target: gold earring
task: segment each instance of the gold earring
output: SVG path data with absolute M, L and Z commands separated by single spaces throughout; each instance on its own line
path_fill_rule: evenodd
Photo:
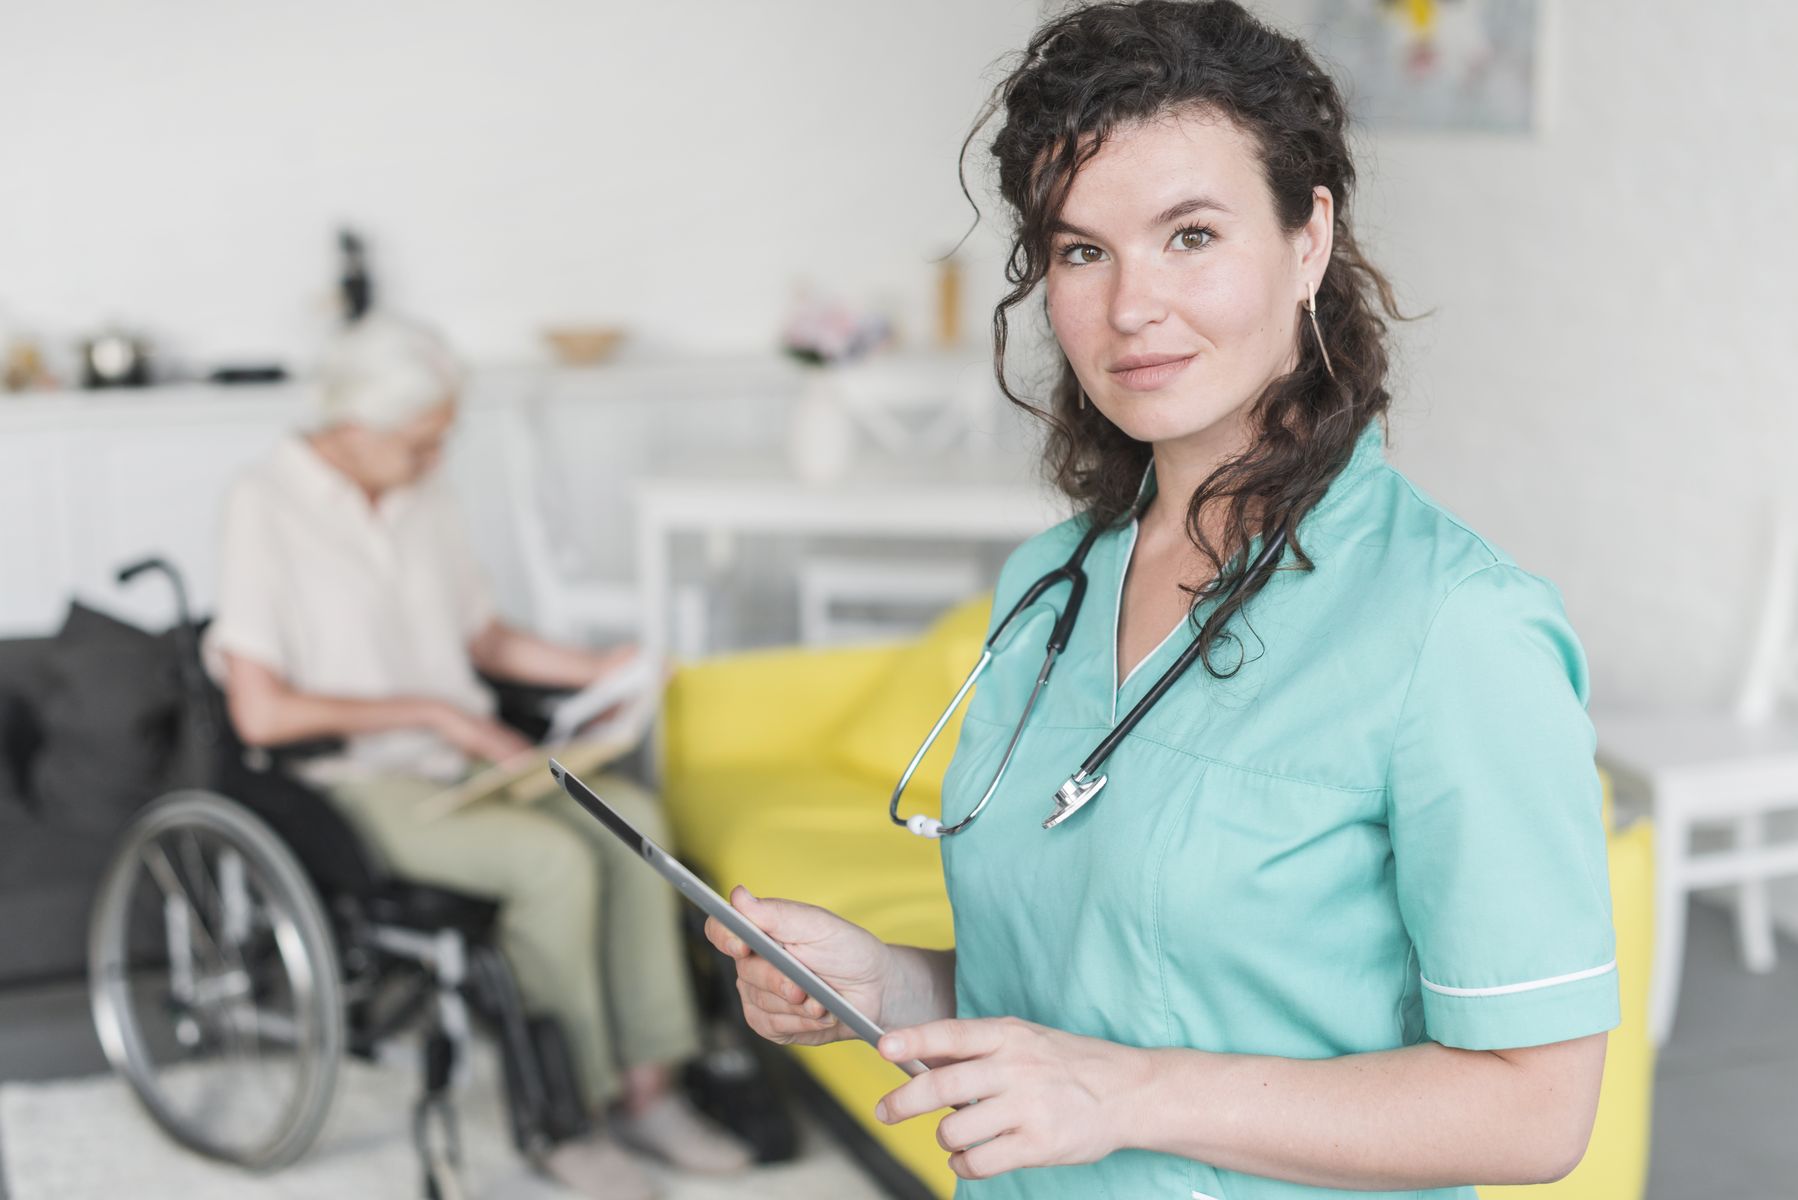
M 1326 368 L 1327 372 L 1332 380 L 1336 378 L 1333 369 L 1318 323 L 1316 315 L 1315 294 L 1315 285 L 1308 285 L 1308 295 L 1306 308 L 1318 347 Z

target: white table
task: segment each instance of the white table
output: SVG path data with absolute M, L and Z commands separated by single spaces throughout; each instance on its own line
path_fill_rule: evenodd
M 865 471 L 839 483 L 812 484 L 780 479 L 719 475 L 646 478 L 635 489 L 637 575 L 642 597 L 642 643 L 652 653 L 667 654 L 674 650 L 670 634 L 674 586 L 672 571 L 675 538 L 685 535 L 721 539 L 745 535 L 846 536 L 868 539 L 933 539 L 978 542 L 1023 540 L 1068 516 L 1067 503 L 1043 485 L 1027 482 L 1028 466 L 1013 462 L 914 464 L 903 478 L 893 469 Z

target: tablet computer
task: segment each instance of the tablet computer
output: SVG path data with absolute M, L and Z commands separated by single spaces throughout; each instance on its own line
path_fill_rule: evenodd
M 729 928 L 733 933 L 869 1044 L 876 1044 L 885 1031 L 735 908 L 704 881 L 641 832 L 553 758 L 548 764 L 552 774 L 569 796 L 678 889 L 682 895 Z M 921 1062 L 909 1061 L 897 1065 L 909 1075 L 917 1075 L 928 1069 Z

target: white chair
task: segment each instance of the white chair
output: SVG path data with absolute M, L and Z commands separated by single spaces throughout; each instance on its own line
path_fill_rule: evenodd
M 639 594 L 633 583 L 596 578 L 573 546 L 553 535 L 547 511 L 569 503 L 540 448 L 545 437 L 542 404 L 524 396 L 504 416 L 503 454 L 511 520 L 531 602 L 534 629 L 546 637 L 580 643 L 636 637 L 640 626 Z M 615 516 L 621 524 L 628 519 L 622 511 Z
M 944 610 L 978 592 L 983 585 L 975 562 L 943 559 L 887 559 L 809 555 L 801 561 L 798 573 L 800 642 L 805 645 L 821 646 L 913 636 Z
M 835 392 L 843 409 L 881 451 L 895 455 L 943 454 L 971 439 L 991 418 L 998 396 L 990 360 L 953 354 L 915 352 L 879 356 L 866 361 L 842 365 L 817 379 Z
M 1674 1022 L 1684 959 L 1684 938 L 1689 894 L 1696 889 L 1733 885 L 1737 890 L 1736 920 L 1741 961 L 1754 974 L 1773 970 L 1776 958 L 1774 927 L 1768 899 L 1768 879 L 1798 872 L 1798 838 L 1769 843 L 1767 817 L 1777 810 L 1798 808 L 1798 720 L 1780 711 L 1781 702 L 1798 695 L 1798 515 L 1789 503 L 1777 504 L 1767 586 L 1747 670 L 1733 707 L 1726 711 L 1592 711 L 1599 762 L 1610 771 L 1620 795 L 1627 788 L 1645 797 L 1655 820 L 1656 872 L 1655 954 L 1650 991 L 1650 1030 L 1657 1045 L 1665 1042 Z M 1733 846 L 1699 853 L 1692 836 L 1701 825 L 1733 830 Z

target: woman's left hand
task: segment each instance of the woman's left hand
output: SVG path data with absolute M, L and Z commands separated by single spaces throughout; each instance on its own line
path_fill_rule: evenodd
M 889 1125 L 946 1107 L 957 1108 L 938 1124 L 937 1141 L 951 1153 L 947 1163 L 959 1177 L 977 1180 L 1019 1168 L 1093 1162 L 1124 1146 L 1133 1092 L 1147 1080 L 1151 1062 L 1146 1050 L 1077 1035 L 1014 1018 L 941 1020 L 890 1032 L 880 1041 L 880 1053 L 892 1062 L 919 1059 L 932 1068 L 884 1096 L 875 1115 Z

